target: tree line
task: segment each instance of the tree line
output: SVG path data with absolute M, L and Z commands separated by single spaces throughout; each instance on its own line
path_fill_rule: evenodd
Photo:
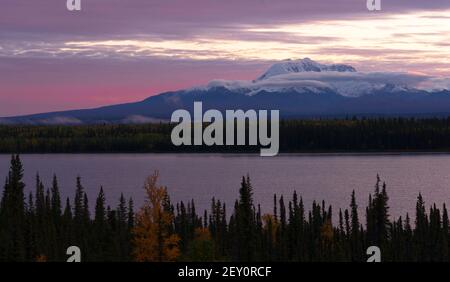
M 5 182 L 0 203 L 0 261 L 63 261 L 67 259 L 66 250 L 69 246 L 78 246 L 82 253 L 82 261 L 306 261 L 363 261 L 367 260 L 366 249 L 370 246 L 377 246 L 381 249 L 383 261 L 449 261 L 449 220 L 446 205 L 439 207 L 433 203 L 428 210 L 420 193 L 417 198 L 415 215 L 411 218 L 408 213 L 403 217 L 392 219 L 389 214 L 389 200 L 386 184 L 377 176 L 373 192 L 368 196 L 364 214 L 359 214 L 355 191 L 350 195 L 348 208 L 335 210 L 324 202 L 313 202 L 310 209 L 306 209 L 302 197 L 294 192 L 289 200 L 282 196 L 273 195 L 273 212 L 262 213 L 260 205 L 253 202 L 253 188 L 249 175 L 242 178 L 239 195 L 233 206 L 229 207 L 218 199 L 212 198 L 210 209 L 197 212 L 194 200 L 172 204 L 166 187 L 159 185 L 157 172 L 147 178 L 144 185 L 146 202 L 135 213 L 132 199 L 126 200 L 122 194 L 116 207 L 106 206 L 104 190 L 100 189 L 91 215 L 90 203 L 80 178 L 76 180 L 74 199 L 62 201 L 56 176 L 47 190 L 37 174 L 34 192 L 25 195 L 25 185 L 23 181 L 23 167 L 18 155 L 12 155 L 8 176 Z
M 426 118 L 422 119 L 410 118 L 356 118 L 338 119 L 284 120 L 280 121 L 280 152 L 321 152 L 414 151 L 450 151 L 450 117 L 446 118 Z M 48 126 L 0 125 L 0 153 L 71 153 L 94 152 L 259 152 L 259 146 L 185 146 L 177 147 L 172 144 L 170 136 L 174 124 L 166 123 L 156 123 L 152 124 L 133 125 L 113 124 L 66 126 L 58 125 Z

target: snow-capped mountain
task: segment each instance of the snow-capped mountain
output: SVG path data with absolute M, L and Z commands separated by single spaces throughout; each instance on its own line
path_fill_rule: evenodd
M 282 117 L 287 118 L 361 116 L 450 116 L 450 91 L 445 89 L 430 91 L 426 89 L 435 89 L 437 85 L 449 85 L 447 80 L 418 74 L 391 72 L 359 72 L 351 66 L 344 64 L 321 64 L 307 58 L 301 60 L 280 62 L 271 66 L 258 78 L 252 81 L 238 81 L 214 80 L 206 85 L 152 96 L 140 102 L 109 106 L 93 109 L 57 112 L 15 117 L 0 118 L 0 123 L 15 124 L 70 124 L 93 123 L 143 123 L 170 119 L 172 112 L 181 108 L 192 112 L 194 101 L 202 101 L 204 110 L 211 109 L 224 110 L 273 109 L 279 110 Z
M 289 91 L 300 92 L 310 92 L 318 94 L 331 91 L 346 97 L 357 97 L 373 93 L 382 89 L 388 89 L 392 92 L 405 91 L 413 88 L 410 84 L 420 82 L 428 77 L 422 76 L 415 76 L 405 73 L 396 73 L 392 72 L 388 73 L 380 72 L 368 73 L 358 72 L 354 67 L 344 64 L 323 64 L 306 58 L 298 60 L 287 60 L 274 64 L 255 80 L 251 81 L 238 81 L 216 80 L 210 82 L 206 87 L 193 89 L 208 89 L 216 87 L 223 87 L 234 92 L 239 92 L 250 96 L 255 95 L 262 91 L 282 93 Z
M 278 63 L 273 64 L 265 73 L 260 76 L 257 80 L 262 80 L 267 79 L 274 76 L 287 74 L 291 73 L 312 72 L 356 72 L 356 69 L 351 66 L 343 64 L 334 64 L 328 65 L 319 63 L 314 61 L 309 58 L 305 58 L 298 60 L 293 60 L 289 59 Z

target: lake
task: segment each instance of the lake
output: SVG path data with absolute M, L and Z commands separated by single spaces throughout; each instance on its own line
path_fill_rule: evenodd
M 101 185 L 104 187 L 108 204 L 115 206 L 121 191 L 125 196 L 134 198 L 137 207 L 144 202 L 143 184 L 146 177 L 156 170 L 160 171 L 160 184 L 167 186 L 173 202 L 195 200 L 198 212 L 209 207 L 213 196 L 226 202 L 229 210 L 238 196 L 241 178 L 248 173 L 253 183 L 255 203 L 260 203 L 264 212 L 272 212 L 274 192 L 290 199 L 295 189 L 303 198 L 308 210 L 313 200 L 326 200 L 327 204 L 332 204 L 336 215 L 338 208 L 346 208 L 349 204 L 351 191 L 355 190 L 361 213 L 367 202 L 368 194 L 373 191 L 377 173 L 386 181 L 390 201 L 390 214 L 396 217 L 407 213 L 414 214 L 417 195 L 420 191 L 425 199 L 427 206 L 433 202 L 440 204 L 450 202 L 450 155 L 445 154 L 293 154 L 274 157 L 262 157 L 256 155 L 206 154 L 26 154 L 21 156 L 24 165 L 26 190 L 35 189 L 35 176 L 38 171 L 47 188 L 51 183 L 52 174 L 57 174 L 62 196 L 73 198 L 77 174 L 81 176 L 82 181 L 90 200 L 90 208 L 94 207 L 95 198 Z M 0 155 L 0 177 L 3 182 L 8 172 L 10 155 Z

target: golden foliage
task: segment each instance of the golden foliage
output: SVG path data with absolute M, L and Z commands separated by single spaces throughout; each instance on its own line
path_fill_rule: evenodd
M 328 242 L 332 242 L 334 236 L 333 227 L 331 221 L 332 220 L 327 220 L 323 225 L 321 228 L 321 236 L 324 240 Z
M 272 239 L 272 243 L 274 243 L 276 242 L 276 238 L 278 226 L 278 223 L 274 216 L 270 214 L 264 214 L 262 217 L 263 225 L 265 230 L 270 234 Z
M 174 261 L 180 256 L 179 243 L 180 239 L 178 235 L 171 233 L 171 228 L 173 221 L 173 213 L 164 209 L 164 202 L 167 197 L 167 189 L 161 186 L 157 186 L 157 181 L 160 173 L 156 172 L 147 178 L 144 188 L 146 192 L 146 201 L 144 205 L 136 215 L 136 224 L 132 232 L 134 248 L 133 253 L 135 260 L 140 262 L 149 261 Z
M 36 258 L 36 262 L 47 262 L 47 257 L 45 255 L 41 254 L 42 255 L 38 255 Z
M 212 240 L 211 235 L 211 234 L 208 228 L 200 227 L 199 227 L 195 229 L 195 240 L 202 241 L 207 241 Z

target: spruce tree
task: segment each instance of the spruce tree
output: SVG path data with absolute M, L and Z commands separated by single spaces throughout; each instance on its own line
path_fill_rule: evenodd
M 109 260 L 111 254 L 108 253 L 109 244 L 111 243 L 108 239 L 108 232 L 110 232 L 107 227 L 106 214 L 105 201 L 105 197 L 103 187 L 101 187 L 98 195 L 96 200 L 94 220 L 93 223 L 93 242 L 92 246 L 95 250 L 92 252 L 93 260 Z
M 23 181 L 23 167 L 19 155 L 12 155 L 11 159 L 10 168 L 3 195 L 1 211 L 1 218 L 0 223 L 4 226 L 0 236 L 1 246 L 0 244 L 1 259 L 7 261 L 24 261 L 26 257 L 25 230 L 25 204 L 24 191 L 25 185 Z
M 249 176 L 246 177 L 242 177 L 241 187 L 239 191 L 239 196 L 240 194 L 237 210 L 236 218 L 238 239 L 237 242 L 238 251 L 238 255 L 237 259 L 241 261 L 252 261 L 254 256 L 254 231 L 255 227 L 254 218 L 253 193 L 251 184 Z
M 351 209 L 351 232 L 350 236 L 352 252 L 352 259 L 353 261 L 357 261 L 361 260 L 362 254 L 362 247 L 360 243 L 360 234 L 359 232 L 360 226 L 358 214 L 358 207 L 356 201 L 355 192 L 353 189 L 351 196 L 350 211 Z
M 51 206 L 53 219 L 57 224 L 60 219 L 62 210 L 61 205 L 61 201 L 58 183 L 56 175 L 53 175 L 52 185 L 51 192 L 52 197 L 51 198 Z

